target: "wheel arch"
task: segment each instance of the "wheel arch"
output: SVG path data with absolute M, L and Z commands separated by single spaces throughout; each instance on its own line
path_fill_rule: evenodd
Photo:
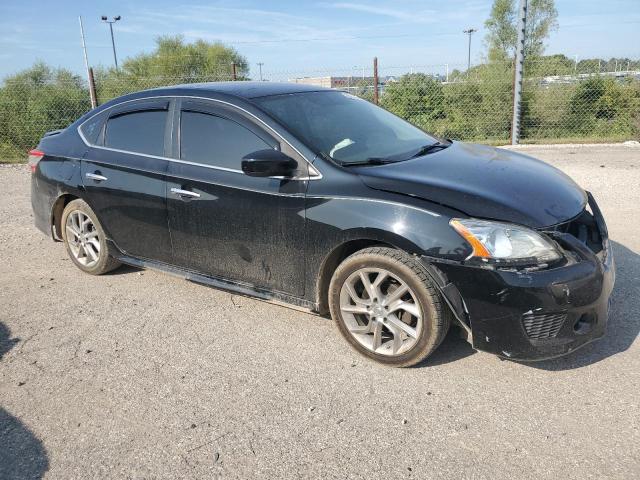
M 62 228 L 61 221 L 63 212 L 67 204 L 74 200 L 82 198 L 71 193 L 66 192 L 59 195 L 53 203 L 51 208 L 50 219 L 51 230 L 54 241 L 62 241 Z
M 358 229 L 348 233 L 347 238 L 333 248 L 324 258 L 319 268 L 316 280 L 316 293 L 315 291 L 317 309 L 320 314 L 325 314 L 329 312 L 328 296 L 329 286 L 332 276 L 336 269 L 347 257 L 360 250 L 374 246 L 382 246 L 392 248 L 403 251 L 410 254 L 420 252 L 419 247 L 401 236 L 394 233 L 373 229 Z

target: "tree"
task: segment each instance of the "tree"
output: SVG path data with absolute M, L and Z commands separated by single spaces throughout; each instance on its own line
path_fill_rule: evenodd
M 488 49 L 489 59 L 493 61 L 503 61 L 514 58 L 517 41 L 517 15 L 519 0 L 494 0 L 490 16 L 485 22 L 488 32 L 485 38 Z M 529 0 L 528 6 L 525 42 L 525 58 L 537 57 L 543 54 L 545 41 L 551 32 L 557 29 L 557 13 L 554 0 Z
M 80 77 L 64 69 L 54 69 L 41 62 L 37 62 L 30 68 L 11 76 L 6 77 L 0 90 L 0 151 L 19 153 L 25 159 L 27 149 L 35 147 L 43 134 L 47 131 L 66 127 L 91 108 L 88 93 Z
M 234 49 L 218 42 L 213 43 L 199 40 L 193 43 L 185 43 L 181 36 L 163 36 L 156 40 L 157 45 L 154 51 L 137 55 L 124 61 L 120 69 L 98 69 L 95 73 L 99 99 L 101 102 L 127 92 L 173 84 L 232 80 L 233 63 L 236 65 L 236 79 L 246 79 L 249 69 L 247 60 Z

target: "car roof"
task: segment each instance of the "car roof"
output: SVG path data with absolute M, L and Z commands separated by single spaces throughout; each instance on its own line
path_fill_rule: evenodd
M 215 82 L 186 84 L 161 87 L 130 93 L 110 100 L 81 116 L 74 124 L 81 124 L 89 118 L 116 105 L 129 101 L 142 100 L 157 96 L 197 96 L 213 98 L 218 97 L 225 97 L 230 100 L 234 98 L 250 103 L 253 98 L 309 92 L 336 92 L 336 90 L 312 85 L 295 83 L 277 82 L 232 81 L 234 82 Z
M 333 91 L 332 89 L 311 85 L 297 83 L 257 81 L 234 81 L 230 82 L 215 82 L 186 84 L 157 88 L 146 91 L 155 93 L 164 92 L 167 94 L 171 94 L 178 90 L 187 90 L 194 93 L 220 93 L 244 98 L 248 99 L 267 96 L 320 91 Z

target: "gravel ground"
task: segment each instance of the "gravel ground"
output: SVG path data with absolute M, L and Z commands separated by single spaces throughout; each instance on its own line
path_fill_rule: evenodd
M 100 278 L 82 274 L 68 261 L 63 246 L 47 239 L 33 227 L 29 199 L 29 176 L 25 166 L 0 166 L 0 478 L 318 478 L 465 478 L 469 479 L 610 478 L 627 479 L 640 477 L 639 393 L 640 377 L 640 228 L 637 224 L 640 199 L 640 148 L 616 146 L 582 148 L 528 147 L 525 152 L 558 166 L 594 193 L 607 219 L 619 268 L 607 336 L 568 357 L 543 363 L 520 364 L 473 351 L 464 341 L 451 334 L 423 367 L 403 370 L 382 367 L 358 356 L 343 341 L 330 320 L 200 286 L 157 272 L 125 268 Z

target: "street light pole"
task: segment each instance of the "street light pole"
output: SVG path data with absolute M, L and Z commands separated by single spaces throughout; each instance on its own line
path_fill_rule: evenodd
M 110 33 L 112 42 L 112 46 L 114 58 L 114 61 L 116 69 L 118 69 L 118 65 L 116 51 L 114 38 L 113 31 L 113 23 L 109 22 Z
M 463 33 L 468 35 L 468 61 L 467 74 L 469 73 L 470 67 L 471 44 L 471 38 L 472 34 L 476 32 L 477 30 L 473 28 L 471 28 L 464 30 Z
M 114 60 L 115 65 L 116 69 L 118 69 L 118 65 L 114 38 L 113 29 L 113 23 L 117 22 L 123 18 L 119 15 L 112 18 L 112 20 L 108 20 L 108 17 L 103 15 L 101 18 L 102 21 L 109 24 L 112 44 Z
M 259 67 L 259 73 L 260 81 L 263 81 L 262 68 L 262 66 L 265 64 L 262 62 L 258 62 L 257 64 Z

